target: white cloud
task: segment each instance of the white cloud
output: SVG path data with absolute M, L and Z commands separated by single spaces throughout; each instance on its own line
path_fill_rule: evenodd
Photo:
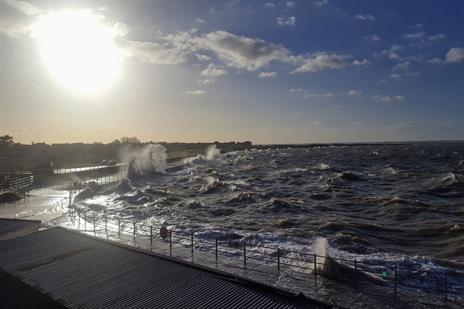
M 321 0 L 317 1 L 313 1 L 313 3 L 316 8 L 320 8 L 324 6 L 329 4 L 329 0 Z
M 421 73 L 416 71 L 414 72 L 407 72 L 397 73 L 393 73 L 389 75 L 389 78 L 393 79 L 400 80 L 404 77 L 416 77 L 421 75 Z
M 310 89 L 294 88 L 293 88 L 289 91 L 293 94 L 297 94 L 303 97 L 304 98 L 325 98 L 325 99 L 334 97 L 335 95 L 334 93 L 330 92 L 321 92 L 314 90 Z
M 392 59 L 397 60 L 401 58 L 400 55 L 400 53 L 403 49 L 403 47 L 399 45 L 392 45 L 390 49 L 381 51 L 380 54 L 375 54 L 377 55 L 381 55 L 386 56 L 390 59 Z
M 210 63 L 207 68 L 202 71 L 201 74 L 201 75 L 211 77 L 218 77 L 224 75 L 226 75 L 228 72 L 223 69 L 219 67 L 214 64 Z
M 361 90 L 357 90 L 351 89 L 353 90 L 349 90 L 347 94 L 349 96 L 360 96 L 362 95 L 362 91 Z
M 281 45 L 270 43 L 260 39 L 236 35 L 225 31 L 216 31 L 201 35 L 197 35 L 192 31 L 186 32 L 178 32 L 170 35 L 160 36 L 156 42 L 140 42 L 121 39 L 121 46 L 129 56 L 137 57 L 142 61 L 154 64 L 174 64 L 185 63 L 191 54 L 195 54 L 204 55 L 199 51 L 204 51 L 212 53 L 227 66 L 232 68 L 253 71 L 261 68 L 269 64 L 274 61 L 296 64 L 301 62 L 304 58 L 301 56 L 294 56 L 290 54 L 290 51 Z M 206 57 L 200 56 L 196 56 L 197 59 L 201 59 L 206 61 Z
M 437 58 L 433 58 L 426 61 L 426 63 L 431 64 L 438 65 L 445 64 L 456 63 L 464 61 L 464 48 L 456 47 L 452 47 L 447 53 L 445 59 Z
M 197 80 L 198 83 L 203 84 L 211 84 L 215 82 L 215 79 L 211 78 L 207 79 L 209 78 L 205 79 L 201 79 Z
M 31 31 L 30 25 L 26 25 L 21 23 L 12 22 L 8 22 L 3 20 L 0 24 L 0 33 L 3 33 L 11 37 L 20 37 L 26 35 L 28 35 Z
M 404 100 L 405 97 L 403 95 L 385 96 L 378 95 L 374 95 L 373 97 L 376 101 L 388 103 L 399 102 L 403 100 Z
M 415 31 L 421 30 L 423 29 L 423 25 L 422 23 L 418 23 L 409 27 L 410 30 L 417 30 Z
M 260 72 L 258 75 L 259 78 L 273 78 L 277 76 L 277 73 L 275 72 Z
M 405 71 L 410 69 L 410 64 L 412 64 L 408 61 L 404 61 L 399 63 L 394 66 L 393 66 L 392 70 L 396 72 L 401 71 Z
M 365 58 L 361 60 L 354 60 L 352 63 L 352 65 L 356 66 L 367 67 L 371 64 L 372 64 L 372 62 Z
M 368 35 L 364 37 L 365 39 L 373 42 L 377 42 L 381 40 L 381 38 L 375 34 L 371 34 L 373 35 Z
M 8 0 L 4 1 L 0 1 L 0 10 L 1 14 L 0 21 L 0 33 L 3 33 L 11 37 L 17 37 L 26 36 L 30 35 L 32 31 L 32 27 L 35 20 L 39 15 L 44 13 L 41 9 L 30 3 L 25 1 L 17 1 Z
M 288 1 L 287 0 L 286 5 L 288 8 L 292 8 L 296 6 L 296 3 L 293 1 Z
M 426 47 L 435 42 L 437 42 L 443 40 L 448 37 L 444 34 L 440 33 L 432 35 L 428 35 L 425 31 L 418 31 L 420 32 L 416 32 L 404 34 L 401 36 L 411 42 L 407 45 L 410 46 L 422 48 Z
M 158 64 L 173 65 L 180 64 L 185 62 L 189 53 L 187 50 L 174 45 L 168 46 L 167 45 L 155 42 L 134 41 L 122 39 L 123 40 L 119 40 L 120 47 L 122 47 L 124 51 L 127 56 L 136 58 L 144 62 L 152 64 Z
M 303 64 L 291 72 L 293 73 L 316 72 L 323 70 L 339 70 L 345 68 L 348 64 L 346 60 L 350 57 L 349 56 L 334 54 L 318 53 L 304 60 Z
M 205 95 L 208 93 L 204 90 L 188 90 L 190 91 L 186 91 L 186 94 L 190 95 L 194 95 L 199 96 Z
M 450 49 L 446 55 L 446 62 L 449 63 L 454 63 L 464 61 L 464 48 L 454 47 Z
M 245 69 L 251 71 L 256 70 L 267 65 L 273 61 L 277 61 L 291 63 L 295 63 L 302 57 L 291 56 L 289 50 L 282 46 L 264 41 L 260 39 L 236 35 L 225 31 L 218 31 L 212 32 L 202 35 L 197 35 L 192 31 L 187 32 L 178 32 L 170 35 L 160 36 L 156 42 L 142 42 L 120 39 L 120 45 L 129 56 L 136 57 L 142 61 L 154 64 L 176 64 L 185 63 L 189 56 L 200 51 L 205 51 L 213 53 L 216 56 L 227 66 L 237 69 Z M 208 56 L 202 54 L 198 54 L 197 59 L 206 61 Z
M 322 93 L 315 92 L 311 92 L 302 96 L 305 98 L 313 97 L 320 98 L 329 98 L 334 97 L 334 94 L 332 92 Z
M 199 61 L 206 61 L 204 62 L 211 60 L 211 57 L 208 56 L 203 54 L 195 54 L 195 55 Z
M 278 17 L 276 21 L 278 25 L 282 27 L 285 26 L 293 27 L 294 26 L 296 22 L 296 18 L 294 16 L 286 17 L 280 16 L 282 17 Z
M 269 8 L 274 8 L 275 6 L 275 4 L 271 2 L 267 2 L 266 1 L 265 6 Z
M 427 60 L 426 63 L 431 64 L 443 64 L 446 62 L 442 59 L 438 58 L 434 58 Z
M 437 41 L 442 40 L 448 37 L 444 34 L 435 34 L 437 35 L 432 35 L 428 37 L 428 40 L 433 41 Z
M 205 23 L 205 20 L 200 18 L 196 18 L 196 22 L 201 23 Z
M 356 19 L 366 21 L 375 21 L 376 19 L 376 17 L 371 14 L 364 14 L 366 15 L 360 14 L 356 14 L 355 17 Z
M 190 54 L 199 50 L 198 46 L 193 40 L 195 29 L 190 30 L 192 31 L 182 31 L 174 34 L 164 35 L 162 33 L 158 33 L 158 37 L 156 41 L 152 42 L 144 41 L 133 41 L 123 37 L 118 39 L 118 43 L 126 55 L 151 64 L 159 64 L 174 65 L 186 62 Z
M 26 1 L 6 0 L 4 2 L 18 11 L 24 14 L 32 16 L 34 15 L 38 15 L 43 13 L 43 11 L 31 3 Z
M 419 32 L 413 33 L 411 33 L 403 34 L 402 37 L 407 39 L 410 40 L 417 40 L 422 39 L 426 36 L 426 32 L 422 31 Z
M 290 57 L 290 52 L 283 46 L 267 42 L 260 39 L 240 36 L 224 31 L 215 31 L 199 37 L 193 38 L 197 48 L 209 50 L 215 53 L 227 66 L 239 69 L 245 69 L 251 71 L 258 69 L 267 65 L 273 61 L 290 62 L 294 61 L 294 57 Z

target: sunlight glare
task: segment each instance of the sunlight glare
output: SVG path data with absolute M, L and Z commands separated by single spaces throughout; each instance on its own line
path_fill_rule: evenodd
M 34 36 L 38 39 L 44 61 L 52 76 L 60 83 L 66 87 L 80 93 L 95 93 L 109 86 L 120 73 L 121 65 L 121 56 L 115 42 L 116 31 L 109 26 L 103 23 L 103 16 L 95 14 L 88 10 L 70 10 L 51 13 L 41 16 L 39 21 L 34 28 Z

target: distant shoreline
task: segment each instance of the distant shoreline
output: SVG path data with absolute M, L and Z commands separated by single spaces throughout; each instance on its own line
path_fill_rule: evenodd
M 370 146 L 393 145 L 403 145 L 420 144 L 443 143 L 464 143 L 464 140 L 419 140 L 417 141 L 389 141 L 367 142 L 338 142 L 316 143 L 300 143 L 278 144 L 254 144 L 253 147 L 266 147 L 270 146 L 275 147 L 273 146 L 280 147 L 303 147 L 326 146 Z
M 14 144 L 8 147 L 0 149 L 0 169 L 4 170 L 8 169 L 19 170 L 29 169 L 45 163 L 53 162 L 56 168 L 76 167 L 98 165 L 103 160 L 113 160 L 116 162 L 122 162 L 121 157 L 121 153 L 126 149 L 139 149 L 151 143 L 158 143 L 156 142 L 147 142 L 145 143 L 110 143 L 106 144 L 96 143 L 84 144 L 84 143 L 50 144 L 41 143 L 31 144 Z M 392 141 L 382 142 L 310 143 L 268 144 L 253 144 L 250 142 L 227 142 L 223 143 L 219 142 L 205 143 L 174 143 L 160 142 L 166 149 L 168 163 L 188 157 L 204 154 L 208 146 L 213 144 L 223 152 L 238 151 L 255 148 L 260 149 L 275 148 L 306 148 L 329 147 L 347 147 L 388 146 L 396 146 L 422 144 L 449 144 L 464 143 L 464 140 L 438 140 L 434 141 Z

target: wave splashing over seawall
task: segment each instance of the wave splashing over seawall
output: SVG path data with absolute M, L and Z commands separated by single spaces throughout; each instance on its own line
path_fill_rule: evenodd
M 128 163 L 128 178 L 133 179 L 139 176 L 144 176 L 157 173 L 162 172 L 166 169 L 167 165 L 166 161 L 167 157 L 166 148 L 161 145 L 157 144 L 149 144 L 144 147 L 140 150 L 134 151 L 130 154 L 130 159 Z

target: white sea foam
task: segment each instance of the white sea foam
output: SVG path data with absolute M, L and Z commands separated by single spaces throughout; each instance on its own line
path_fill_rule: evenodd
M 192 157 L 191 157 L 184 159 L 184 164 L 187 165 L 203 164 L 218 158 L 219 156 L 220 158 L 220 150 L 221 149 L 217 148 L 215 144 L 208 146 L 206 150 L 204 155 L 199 155 Z
M 167 156 L 166 152 L 166 148 L 161 145 L 157 144 L 150 144 L 138 150 L 132 151 L 126 154 L 126 157 L 129 157 L 128 164 L 129 162 L 128 171 L 128 178 L 133 179 L 134 177 L 151 174 L 164 171 L 167 165 L 166 162 Z

